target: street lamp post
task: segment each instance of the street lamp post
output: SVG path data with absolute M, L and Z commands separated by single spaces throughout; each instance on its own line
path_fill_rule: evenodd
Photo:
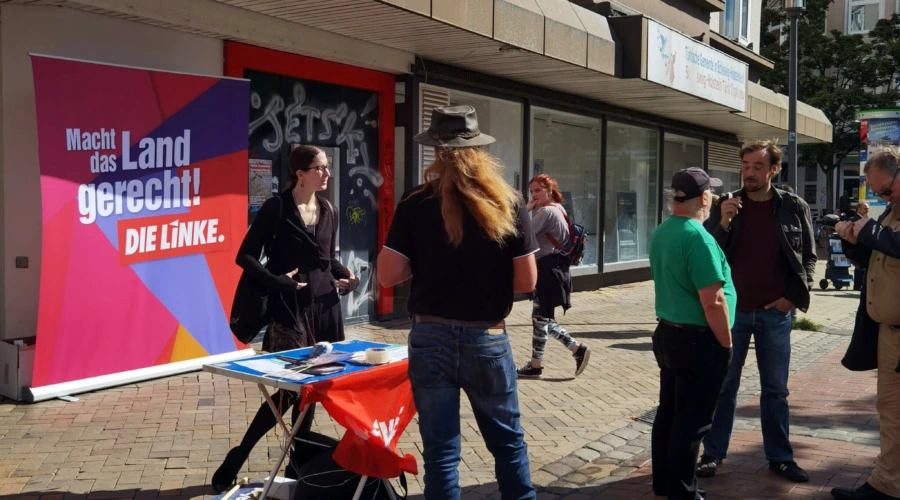
M 790 20 L 790 46 L 789 69 L 789 123 L 788 146 L 789 180 L 795 192 L 802 196 L 798 176 L 798 162 L 796 128 L 797 124 L 797 100 L 798 86 L 797 82 L 798 58 L 798 20 L 805 8 L 806 0 L 784 0 L 784 6 L 786 13 Z

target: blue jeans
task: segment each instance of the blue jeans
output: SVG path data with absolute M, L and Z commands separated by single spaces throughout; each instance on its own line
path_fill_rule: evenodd
M 536 494 L 531 484 L 527 449 L 520 423 L 520 414 L 517 396 L 517 374 L 506 331 L 478 329 L 429 323 L 414 324 L 409 336 L 409 374 L 414 400 L 419 416 L 419 427 L 423 442 L 424 474 L 424 495 L 426 499 L 460 499 L 458 468 L 461 450 L 460 419 L 460 388 L 466 392 L 483 439 L 495 460 L 495 471 L 502 499 L 535 499 Z
M 712 428 L 703 441 L 705 455 L 721 459 L 726 457 L 733 428 L 737 403 L 737 396 L 743 367 L 748 353 L 751 335 L 754 339 L 761 386 L 760 409 L 765 458 L 770 462 L 793 461 L 793 452 L 789 437 L 789 407 L 787 399 L 789 392 L 787 387 L 791 349 L 790 337 L 791 329 L 791 312 L 784 313 L 774 309 L 767 310 L 737 311 L 732 331 L 733 341 L 733 357 L 720 394 L 714 416 Z

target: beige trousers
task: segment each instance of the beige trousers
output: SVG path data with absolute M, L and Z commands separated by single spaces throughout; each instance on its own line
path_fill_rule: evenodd
M 877 386 L 877 400 L 876 407 L 879 414 L 881 450 L 876 462 L 876 467 L 868 481 L 870 485 L 881 492 L 894 497 L 900 497 L 900 373 L 896 372 L 900 355 L 900 330 L 882 323 L 879 330 Z

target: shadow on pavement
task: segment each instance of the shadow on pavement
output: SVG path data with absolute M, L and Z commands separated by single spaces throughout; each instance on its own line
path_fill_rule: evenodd
M 624 343 L 612 344 L 607 347 L 613 349 L 622 349 L 626 350 L 648 352 L 653 350 L 652 342 L 646 342 L 642 343 Z
M 588 332 L 574 331 L 570 332 L 577 338 L 614 340 L 628 340 L 646 338 L 653 336 L 653 330 L 635 330 L 633 331 L 586 331 Z
M 194 486 L 190 487 L 165 490 L 132 488 L 130 489 L 94 491 L 87 493 L 71 493 L 59 490 L 31 492 L 25 492 L 14 495 L 0 495 L 0 500 L 47 500 L 51 499 L 62 500 L 126 499 L 143 500 L 153 500 L 159 498 L 163 498 L 167 500 L 181 500 L 211 498 L 217 496 L 209 486 Z

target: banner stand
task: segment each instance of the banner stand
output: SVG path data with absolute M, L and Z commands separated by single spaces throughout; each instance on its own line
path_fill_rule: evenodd
M 239 351 L 143 368 L 133 370 L 38 387 L 25 387 L 22 394 L 26 402 L 35 403 L 63 396 L 67 396 L 144 381 L 201 370 L 204 365 L 236 360 L 255 356 L 256 352 L 252 349 L 245 349 Z

